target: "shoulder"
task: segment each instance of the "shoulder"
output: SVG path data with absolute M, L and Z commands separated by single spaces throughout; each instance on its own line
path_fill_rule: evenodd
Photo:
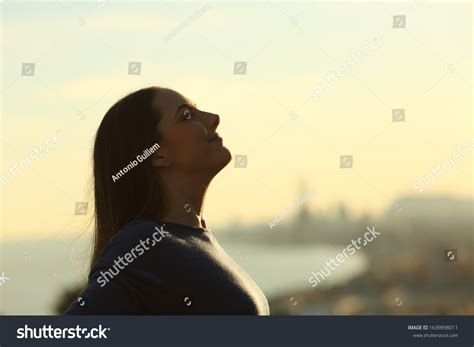
M 131 221 L 122 227 L 118 231 L 109 241 L 104 248 L 96 266 L 101 267 L 110 265 L 118 257 L 128 253 L 135 249 L 138 252 L 142 253 L 141 249 L 147 251 L 152 248 L 158 248 L 157 245 L 160 244 L 160 248 L 164 251 L 177 242 L 172 235 L 163 224 L 151 220 L 141 219 Z
M 161 226 L 160 224 L 154 221 L 146 219 L 135 219 L 126 224 L 122 227 L 118 231 L 111 240 L 115 239 L 124 238 L 130 238 L 140 236 L 146 236 L 156 228 Z
M 111 239 L 108 244 L 108 246 L 114 246 L 118 244 L 136 243 L 140 243 L 142 241 L 150 243 L 150 245 L 152 240 L 166 239 L 165 238 L 171 239 L 171 233 L 167 229 L 165 224 L 150 220 L 146 219 L 138 219 L 132 221 L 128 223 L 118 230 L 118 231 Z

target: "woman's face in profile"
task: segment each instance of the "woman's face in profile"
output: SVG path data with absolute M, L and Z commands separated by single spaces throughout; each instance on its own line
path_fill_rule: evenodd
M 161 113 L 161 118 L 158 127 L 161 137 L 159 153 L 164 157 L 157 166 L 170 167 L 182 171 L 209 173 L 213 176 L 228 164 L 232 158 L 228 149 L 224 146 L 221 138 L 217 136 L 217 128 L 220 120 L 219 115 L 199 110 L 196 104 L 174 90 L 160 88 L 155 97 L 153 107 Z

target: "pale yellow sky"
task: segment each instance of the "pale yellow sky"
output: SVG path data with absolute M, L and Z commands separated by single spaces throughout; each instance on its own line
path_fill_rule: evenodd
M 176 89 L 198 104 L 199 108 L 221 114 L 220 133 L 231 153 L 248 155 L 248 168 L 234 168 L 234 161 L 217 176 L 208 193 L 204 212 L 206 220 L 213 225 L 222 225 L 236 219 L 243 223 L 260 222 L 263 227 L 308 191 L 316 192 L 305 204 L 314 210 L 326 210 L 335 204 L 344 203 L 354 214 L 382 212 L 393 199 L 405 194 L 424 196 L 446 193 L 463 197 L 472 197 L 473 150 L 420 194 L 414 188 L 415 180 L 449 157 L 461 145 L 473 138 L 472 92 L 472 4 L 414 3 L 400 4 L 351 4 L 335 3 L 301 4 L 212 4 L 199 18 L 189 19 L 203 4 L 121 6 L 108 4 L 57 8 L 55 4 L 4 8 L 2 14 L 2 146 L 1 175 L 20 161 L 54 131 L 60 130 L 60 141 L 31 167 L 23 170 L 0 189 L 3 239 L 46 236 L 59 232 L 77 231 L 89 216 L 73 216 L 76 201 L 87 201 L 93 135 L 108 108 L 128 92 L 154 84 Z M 364 58 L 339 78 L 317 102 L 309 99 L 309 90 L 323 82 L 327 74 L 338 67 L 375 36 L 379 44 L 373 55 Z M 141 76 L 127 75 L 128 61 L 142 62 Z M 348 154 L 354 157 L 353 169 L 340 169 L 339 156 Z M 234 61 L 247 61 L 247 75 L 233 75 Z M 24 62 L 35 62 L 35 76 L 19 76 Z M 393 15 L 406 14 L 406 28 L 393 29 Z M 405 108 L 405 122 L 392 122 L 392 109 Z M 164 35 L 181 26 L 176 35 L 166 43 Z M 307 191 L 299 192 L 300 182 L 304 182 Z M 86 119 L 80 119 L 77 111 L 83 111 Z

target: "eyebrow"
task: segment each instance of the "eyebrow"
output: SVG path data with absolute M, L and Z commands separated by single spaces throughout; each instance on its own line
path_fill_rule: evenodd
M 182 108 L 187 106 L 188 107 L 192 107 L 196 108 L 197 106 L 194 102 L 194 106 L 187 103 L 185 103 L 181 105 L 177 108 L 175 115 L 176 118 L 176 116 Z

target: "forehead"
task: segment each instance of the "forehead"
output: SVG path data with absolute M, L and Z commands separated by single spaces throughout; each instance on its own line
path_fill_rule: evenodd
M 194 103 L 192 101 L 181 94 L 173 90 L 164 88 L 160 88 L 155 95 L 153 103 L 153 108 L 157 109 L 161 114 L 163 118 L 167 118 L 174 117 L 177 109 L 183 104 L 188 104 L 193 105 Z

